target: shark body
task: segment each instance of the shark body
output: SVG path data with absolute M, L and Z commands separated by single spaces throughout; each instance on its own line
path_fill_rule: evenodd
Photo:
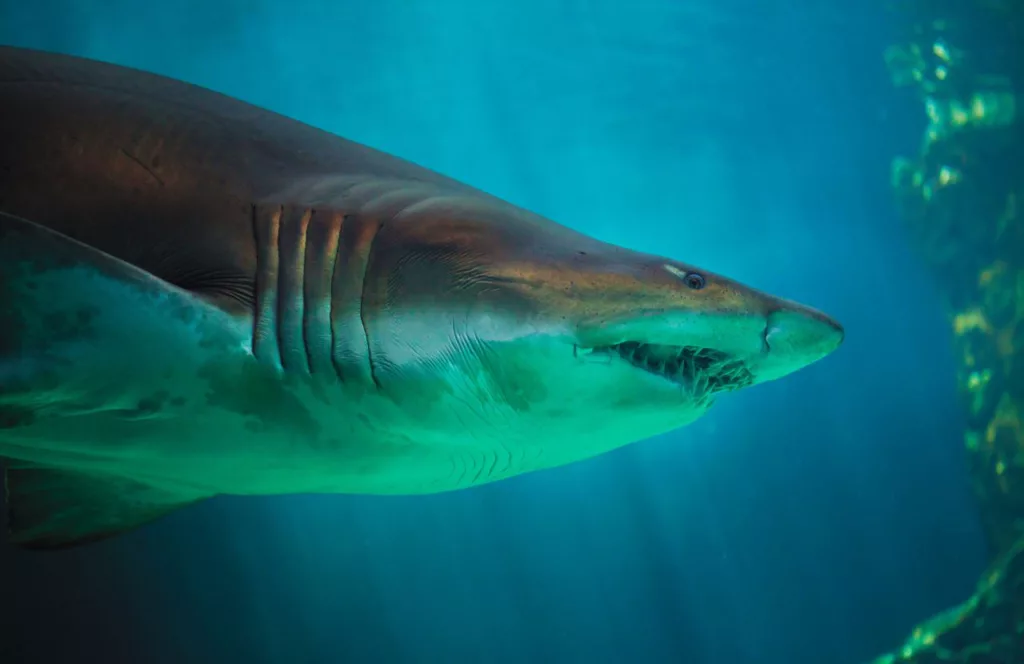
M 422 167 L 209 90 L 112 64 L 23 49 L 0 48 L 0 457 L 5 460 L 10 537 L 27 548 L 62 548 L 115 535 L 210 496 L 300 493 L 418 494 L 463 488 L 580 460 L 689 423 L 705 412 L 717 394 L 781 377 L 825 356 L 841 344 L 843 329 L 826 315 L 681 262 L 604 243 Z

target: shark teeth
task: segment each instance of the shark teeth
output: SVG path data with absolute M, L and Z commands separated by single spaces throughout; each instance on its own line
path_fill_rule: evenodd
M 583 348 L 578 346 L 574 346 L 574 357 L 586 363 L 601 364 L 607 365 L 611 363 L 613 359 L 611 354 L 599 348 Z
M 742 361 L 716 350 L 689 346 L 684 347 L 633 342 L 624 342 L 616 345 L 588 349 L 576 347 L 574 352 L 579 359 L 588 362 L 610 363 L 615 355 L 635 366 L 679 384 L 698 397 L 706 396 L 718 391 L 731 391 L 751 384 L 754 378 Z

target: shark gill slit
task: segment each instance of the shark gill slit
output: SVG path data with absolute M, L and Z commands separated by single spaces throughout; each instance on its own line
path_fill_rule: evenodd
M 365 309 L 370 272 L 377 240 L 387 223 L 396 219 L 408 210 L 431 200 L 429 196 L 425 198 L 418 194 L 410 199 L 407 195 L 397 196 L 398 200 L 390 200 L 389 197 L 395 197 L 396 192 L 390 188 L 385 188 L 372 194 L 360 204 L 363 211 L 373 210 L 375 204 L 379 204 L 383 209 L 377 212 L 383 214 L 383 219 L 376 224 L 368 241 L 365 257 L 361 269 L 359 289 L 358 314 L 365 342 L 367 363 L 371 380 L 379 390 L 382 386 L 378 373 L 379 360 L 374 358 L 373 346 Z M 398 206 L 390 208 L 389 203 Z
M 336 371 L 343 376 L 343 382 L 355 381 L 368 387 L 376 386 L 369 359 L 369 334 L 363 318 L 364 283 L 367 277 L 370 246 L 379 226 L 379 219 L 348 212 L 343 219 L 335 271 L 331 288 L 331 320 L 333 340 L 332 358 L 336 364 Z
M 361 289 L 359 300 L 359 316 L 366 342 L 368 364 L 371 378 L 375 386 L 380 390 L 381 386 L 376 369 L 370 335 L 366 320 L 365 311 L 365 302 L 369 271 L 373 258 L 373 250 L 377 240 L 386 223 L 381 222 L 377 227 L 369 243 L 366 259 L 363 269 Z
M 304 308 L 303 333 L 309 359 L 310 372 L 316 374 L 327 374 L 334 372 L 337 378 L 343 382 L 338 366 L 333 360 L 333 350 L 335 342 L 334 328 L 332 323 L 333 309 L 332 286 L 339 254 L 339 244 L 343 215 L 337 211 L 314 212 L 307 231 L 307 244 L 304 287 Z
M 330 361 L 335 374 L 341 383 L 346 383 L 345 372 L 342 367 L 338 350 L 339 338 L 337 327 L 337 317 L 340 313 L 336 293 L 336 285 L 343 272 L 339 272 L 341 268 L 339 264 L 344 260 L 345 252 L 344 245 L 344 235 L 348 230 L 350 219 L 349 214 L 341 214 L 337 224 L 336 241 L 327 296 L 328 300 L 328 322 L 330 330 Z
M 283 371 L 310 373 L 310 365 L 307 345 L 304 332 L 305 307 L 304 296 L 305 268 L 308 227 L 313 213 L 312 209 L 287 207 L 283 212 L 279 235 L 279 249 L 277 337 Z
M 257 257 L 256 292 L 256 305 L 254 314 L 252 349 L 254 356 L 261 362 L 269 364 L 280 370 L 282 366 L 277 338 L 278 286 L 279 258 L 278 252 L 280 225 L 283 209 L 279 206 L 252 205 L 252 219 Z

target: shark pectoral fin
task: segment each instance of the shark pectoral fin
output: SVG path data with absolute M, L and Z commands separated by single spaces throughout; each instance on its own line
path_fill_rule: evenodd
M 208 360 L 246 356 L 246 339 L 251 336 L 251 323 L 215 306 L 210 302 L 106 253 L 30 221 L 0 212 L 0 431 L 46 417 L 110 410 L 130 412 L 157 390 L 184 392 L 195 387 L 189 383 Z
M 32 549 L 61 549 L 98 541 L 132 530 L 203 498 L 176 494 L 120 477 L 45 468 L 22 467 L 6 469 L 4 482 L 7 502 L 9 540 L 18 545 Z

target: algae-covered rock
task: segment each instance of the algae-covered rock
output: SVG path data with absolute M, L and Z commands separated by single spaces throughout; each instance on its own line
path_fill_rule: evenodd
M 890 47 L 885 55 L 895 86 L 912 86 L 920 97 L 927 120 L 919 154 L 894 160 L 891 179 L 901 213 L 920 254 L 934 276 L 948 308 L 958 362 L 956 380 L 967 416 L 965 447 L 971 479 L 994 556 L 975 593 L 963 603 L 921 623 L 898 649 L 876 660 L 876 664 L 915 663 L 1024 664 L 1024 116 L 1024 80 L 1017 36 L 1024 34 L 1024 3 L 981 1 L 975 3 L 953 2 L 904 3 L 902 17 L 909 20 L 907 42 Z M 981 59 L 971 41 L 1002 57 Z M 996 34 L 981 34 L 979 26 L 1000 25 Z
M 965 663 L 974 664 L 1021 664 L 1024 645 L 1024 614 L 1020 595 L 1024 592 L 1024 537 L 1020 539 L 996 559 L 980 581 L 976 593 L 962 604 L 927 620 L 915 628 L 902 646 L 893 652 L 875 660 L 875 664 L 894 664 L 911 662 L 915 664 Z

